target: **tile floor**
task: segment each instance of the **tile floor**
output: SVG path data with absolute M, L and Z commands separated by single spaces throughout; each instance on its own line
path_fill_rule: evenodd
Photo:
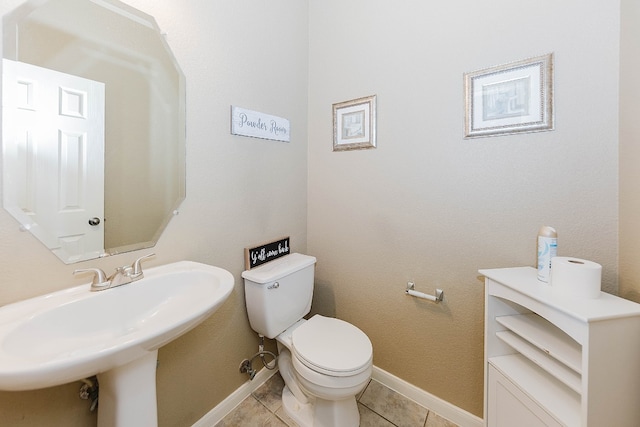
M 396 392 L 384 386 L 375 380 L 371 380 L 367 387 L 357 398 L 361 418 L 360 427 L 459 427 L 443 418 Z M 242 402 L 214 427 L 298 427 L 285 413 L 281 404 L 281 393 L 284 383 L 280 374 L 276 373 L 253 393 Z

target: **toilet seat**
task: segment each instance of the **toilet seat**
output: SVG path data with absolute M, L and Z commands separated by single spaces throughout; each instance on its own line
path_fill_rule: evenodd
M 354 325 L 338 319 L 315 315 L 292 332 L 291 339 L 292 354 L 303 364 L 310 369 L 323 374 L 340 377 L 356 375 L 370 368 L 372 361 L 372 345 L 367 335 Z

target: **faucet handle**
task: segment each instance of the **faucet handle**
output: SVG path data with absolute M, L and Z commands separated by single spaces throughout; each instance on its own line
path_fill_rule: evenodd
M 155 253 L 151 253 L 146 255 L 139 258 L 133 263 L 131 267 L 133 271 L 131 272 L 131 276 L 134 278 L 141 278 L 143 274 L 141 263 L 141 261 L 151 257 L 155 256 Z
M 108 281 L 107 276 L 103 270 L 99 268 L 90 268 L 86 269 L 77 269 L 73 271 L 73 274 L 85 273 L 90 272 L 95 273 L 92 281 L 92 285 L 98 285 L 96 286 L 105 285 Z

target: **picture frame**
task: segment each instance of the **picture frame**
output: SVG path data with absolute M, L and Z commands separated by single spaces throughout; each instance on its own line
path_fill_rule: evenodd
M 333 151 L 339 151 L 376 148 L 376 95 L 374 95 L 334 104 L 333 105 Z
M 548 54 L 464 74 L 465 110 L 465 125 L 464 134 L 465 138 L 483 137 L 554 130 L 553 93 L 553 53 Z

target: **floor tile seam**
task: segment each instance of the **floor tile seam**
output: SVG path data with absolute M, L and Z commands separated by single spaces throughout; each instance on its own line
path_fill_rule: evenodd
M 273 410 L 265 403 L 260 399 L 252 394 L 249 396 L 252 397 L 254 399 L 263 407 L 270 413 L 277 417 L 278 419 L 280 419 L 276 414 L 276 412 L 279 408 L 280 410 L 281 405 L 278 406 L 275 411 Z
M 365 387 L 355 396 L 357 402 L 360 402 L 361 400 L 364 396 L 371 383 L 373 380 L 374 379 L 370 378 L 367 383 Z
M 287 420 L 278 415 L 278 411 L 283 408 L 281 403 L 273 410 L 263 402 L 257 397 L 252 394 L 252 398 L 253 397 L 274 416 L 285 425 L 289 427 L 289 424 Z
M 277 419 L 281 421 L 285 426 L 289 426 L 290 425 L 288 421 L 279 416 L 276 412 L 272 413 L 275 415 Z
M 387 418 L 383 415 L 379 413 L 375 410 L 364 403 L 363 402 L 359 402 L 359 403 L 383 419 L 388 422 L 392 425 L 396 427 L 398 427 L 398 425 L 394 423 L 394 422 Z M 426 424 L 426 419 L 425 422 Z
M 429 417 L 432 412 L 431 410 L 427 408 L 427 412 L 424 423 L 424 427 L 427 427 L 427 423 L 429 422 Z
M 414 404 L 419 408 L 426 411 L 424 424 L 418 427 L 425 427 L 428 420 L 429 414 L 433 412 L 432 410 L 425 406 L 419 403 L 413 399 L 384 384 L 383 383 L 372 378 L 360 397 L 362 399 L 367 389 L 372 382 L 375 381 L 382 387 L 386 389 L 390 390 L 402 398 Z M 392 424 L 397 425 L 395 424 L 366 404 L 359 400 L 359 402 Z

